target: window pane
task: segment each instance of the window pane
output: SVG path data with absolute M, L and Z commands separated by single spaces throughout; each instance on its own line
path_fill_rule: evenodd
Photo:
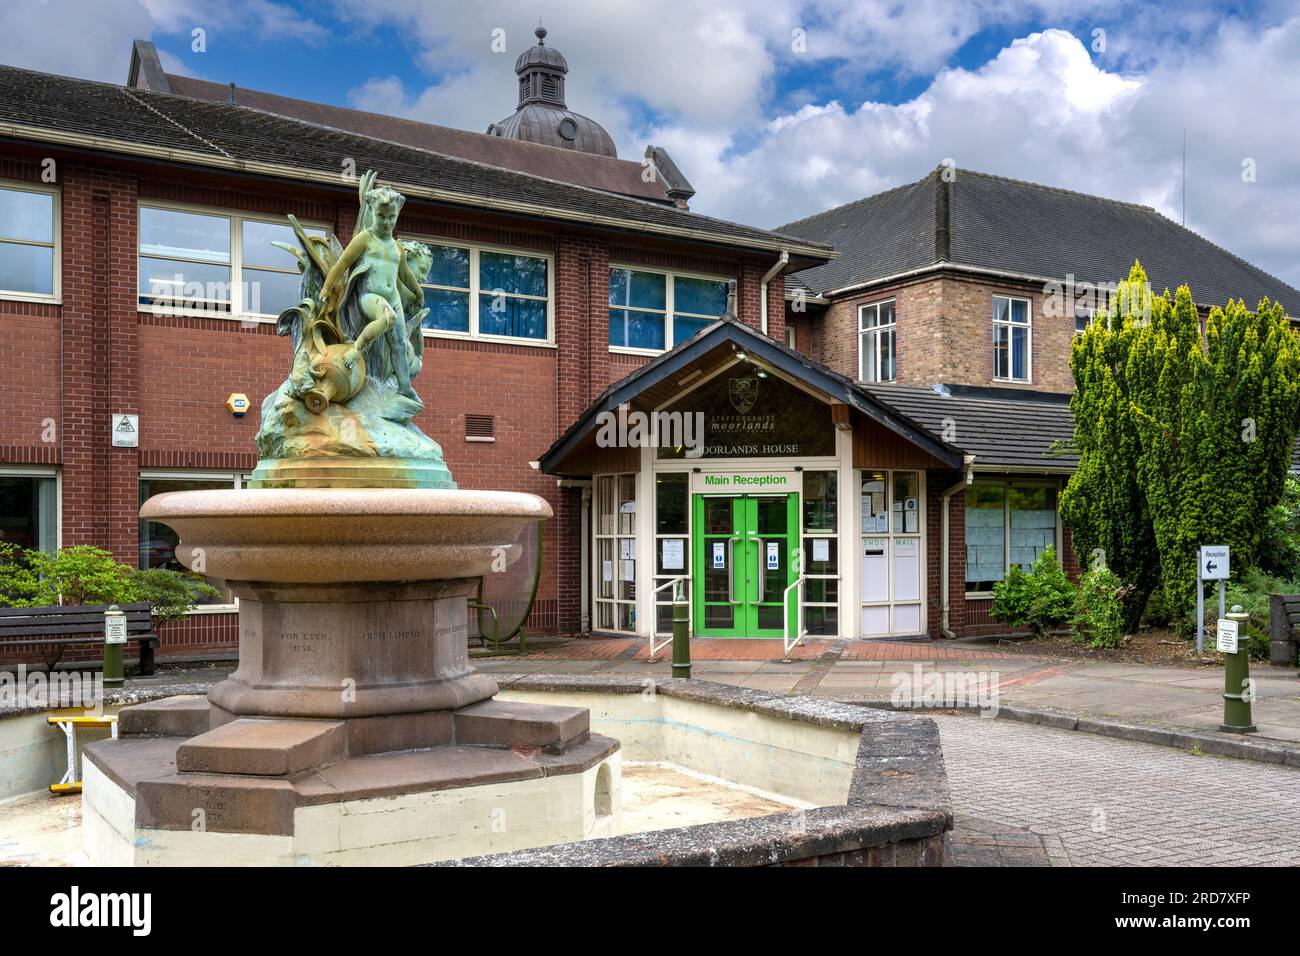
M 181 304 L 187 301 L 202 300 L 230 302 L 230 270 L 228 266 L 146 258 L 139 259 L 140 302 L 147 303 L 157 300 L 163 300 L 160 304 Z
M 144 569 L 161 567 L 184 572 L 185 568 L 176 558 L 174 550 L 180 539 L 170 527 L 160 522 L 140 520 L 139 567 Z M 141 478 L 139 485 L 139 500 L 141 505 L 153 496 L 174 491 L 229 489 L 233 487 L 233 480 L 211 479 L 151 479 Z M 228 590 L 222 589 L 222 583 L 214 579 L 207 579 L 210 584 L 222 590 L 221 597 L 203 599 L 199 604 L 230 604 L 233 600 Z
M 244 311 L 251 314 L 278 315 L 286 309 L 299 304 L 301 275 L 297 273 L 288 273 L 247 268 L 243 269 L 244 292 Z
M 965 517 L 966 575 L 967 591 L 990 591 L 993 583 L 1003 579 L 1005 572 L 1005 531 L 1004 488 L 1000 485 L 977 485 L 970 486 L 966 494 Z
M 998 378 L 1010 378 L 1009 346 L 1009 327 L 1002 325 L 994 325 L 994 358 L 995 362 L 994 375 Z
M 634 306 L 647 309 L 666 309 L 666 290 L 667 278 L 662 274 L 641 272 L 625 269 L 612 269 L 610 273 L 610 290 L 609 305 L 614 306 Z
M 480 253 L 480 292 L 486 294 L 500 292 L 543 297 L 547 295 L 547 260 L 536 257 L 484 251 Z
M 867 382 L 876 382 L 878 378 L 877 370 L 878 366 L 878 336 L 873 332 L 864 332 L 861 337 L 862 358 L 861 363 L 862 365 L 860 379 Z
M 863 474 L 861 485 L 861 511 L 862 531 L 868 533 L 887 532 L 886 475 L 881 472 L 868 472 Z
M 1010 302 L 1008 298 L 1000 296 L 993 296 L 994 322 L 1004 322 L 1009 320 Z
M 31 246 L 0 242 L 0 288 L 6 291 L 50 295 L 53 291 L 53 251 L 52 247 Z
M 698 332 L 712 323 L 715 319 L 695 318 L 690 318 L 679 314 L 674 316 L 673 339 L 674 346 L 690 338 Z
M 53 196 L 49 194 L 0 188 L 0 237 L 48 243 L 53 243 Z
M 895 379 L 895 366 L 894 329 L 890 327 L 875 334 L 879 341 L 880 362 L 879 369 L 879 380 L 883 382 Z
M 619 347 L 654 349 L 662 350 L 664 346 L 664 328 L 665 318 L 662 314 L 638 312 L 625 309 L 611 309 L 609 315 L 609 345 Z
M 688 529 L 688 477 L 685 473 L 661 474 L 656 480 L 656 532 L 660 534 L 686 534 Z
M 424 304 L 430 311 L 423 321 L 422 326 L 429 329 L 445 331 L 469 332 L 469 296 L 467 292 L 455 292 L 424 288 Z
M 247 265 L 258 265 L 297 271 L 298 267 L 297 259 L 288 252 L 270 244 L 275 240 L 300 249 L 301 244 L 290 225 L 249 220 L 242 222 L 242 262 Z M 323 231 L 318 229 L 305 229 L 310 234 L 323 235 Z
M 878 305 L 861 307 L 859 314 L 860 320 L 860 329 L 875 328 L 879 323 Z
M 879 304 L 879 325 L 892 325 L 895 321 L 895 301 L 890 301 Z
M 453 287 L 468 290 L 470 285 L 470 252 L 468 248 L 454 247 L 432 244 L 429 246 L 433 255 L 433 263 L 426 280 L 430 284 Z
M 1011 321 L 1016 323 L 1027 324 L 1029 320 L 1028 315 L 1028 304 L 1027 300 L 1011 299 Z
M 36 549 L 53 552 L 56 546 L 56 479 L 49 477 L 0 477 L 0 540 L 25 549 Z
M 837 473 L 833 471 L 809 471 L 804 473 L 803 510 L 803 523 L 805 531 L 835 531 L 837 527 Z
M 1028 371 L 1029 353 L 1028 329 L 1023 327 L 1014 327 L 1010 329 L 1012 340 L 1011 345 L 1012 377 L 1016 379 L 1028 379 L 1029 375 Z
M 228 263 L 230 258 L 230 220 L 224 217 L 172 210 L 141 207 L 140 212 L 140 251 L 142 255 L 175 256 L 203 261 Z
M 542 340 L 547 339 L 547 305 L 545 301 L 514 298 L 506 295 L 480 294 L 479 313 L 479 333 L 486 335 L 494 335 Z
M 1008 493 L 1010 513 L 1010 563 L 1022 565 L 1027 571 L 1043 550 L 1055 545 L 1056 525 L 1056 488 L 1043 486 L 1011 487 Z
M 726 311 L 728 286 L 727 282 L 681 277 L 674 277 L 674 311 L 678 313 L 685 312 L 717 318 Z
M 895 533 L 919 534 L 920 501 L 918 495 L 919 480 L 916 472 L 896 472 L 893 477 L 892 522 Z

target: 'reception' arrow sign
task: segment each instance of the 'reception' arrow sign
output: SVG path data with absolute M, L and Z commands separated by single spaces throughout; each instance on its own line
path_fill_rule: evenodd
M 1229 547 L 1225 545 L 1214 545 L 1210 546 L 1201 546 L 1198 565 L 1200 577 L 1203 581 L 1226 580 L 1230 575 Z

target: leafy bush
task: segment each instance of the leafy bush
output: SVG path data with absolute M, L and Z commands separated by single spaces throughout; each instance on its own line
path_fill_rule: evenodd
M 134 571 L 131 581 L 133 600 L 149 602 L 156 626 L 182 617 L 203 599 L 219 596 L 221 592 L 209 584 L 201 575 L 161 568 Z
M 1094 648 L 1113 648 L 1121 645 L 1124 635 L 1124 600 L 1132 591 L 1109 569 L 1102 567 L 1086 573 L 1080 581 L 1071 619 L 1071 628 L 1077 640 L 1086 641 Z
M 1300 477 L 1288 474 L 1281 501 L 1269 511 L 1268 523 L 1263 535 L 1258 553 L 1258 563 L 1260 570 L 1272 577 L 1292 580 L 1300 579 Z
M 1054 549 L 1048 548 L 1041 553 L 1028 573 L 1018 565 L 1011 566 L 1004 580 L 995 584 L 993 589 L 992 616 L 999 622 L 1015 626 L 1027 626 L 1037 635 L 1041 635 L 1051 628 L 1068 621 L 1074 600 L 1075 589 L 1057 560 Z
M 1250 641 L 1250 657 L 1265 658 L 1269 657 L 1268 639 L 1271 594 L 1300 594 L 1300 581 L 1274 576 L 1259 568 L 1253 568 L 1242 573 L 1237 580 L 1228 582 L 1225 595 L 1227 607 L 1238 604 L 1250 615 L 1248 630 Z M 1207 604 L 1207 617 L 1217 614 L 1217 606 L 1212 612 Z M 1212 598 L 1207 597 L 1207 602 L 1212 602 Z
M 10 544 L 0 547 L 0 602 L 14 607 L 91 604 L 129 604 L 133 594 L 131 580 L 135 570 L 116 561 L 108 551 L 84 544 L 60 549 L 53 554 L 34 549 L 22 550 Z
M 1163 587 L 1158 587 L 1150 596 L 1142 616 L 1142 623 L 1152 627 L 1167 627 L 1174 618 L 1175 611 L 1167 601 Z
M 34 549 L 24 550 L 10 543 L 0 542 L 0 606 L 35 607 L 60 605 L 149 603 L 157 625 L 180 618 L 205 597 L 214 597 L 220 594 L 199 575 L 165 569 L 136 570 L 119 562 L 106 550 L 84 545 L 60 549 L 52 554 Z

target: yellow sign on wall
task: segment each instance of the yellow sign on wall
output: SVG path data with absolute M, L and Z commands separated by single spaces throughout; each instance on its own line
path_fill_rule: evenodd
M 232 393 L 228 398 L 226 404 L 232 414 L 237 417 L 243 417 L 250 405 L 248 398 L 244 393 Z

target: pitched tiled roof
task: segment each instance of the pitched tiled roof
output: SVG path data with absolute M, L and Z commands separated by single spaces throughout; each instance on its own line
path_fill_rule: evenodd
M 352 160 L 358 172 L 375 168 L 386 181 L 416 197 L 456 204 L 503 209 L 526 215 L 761 250 L 785 250 L 815 262 L 834 254 L 817 244 L 657 203 L 613 194 L 316 125 L 244 107 L 0 66 L 0 137 L 42 143 L 63 144 L 125 155 L 143 156 L 287 179 L 338 185 L 345 160 Z
M 233 93 L 237 104 L 278 115 L 482 163 L 626 195 L 668 203 L 664 182 L 658 177 L 646 182 L 641 163 L 463 130 L 305 100 L 239 87 Z M 228 85 L 172 74 L 164 74 L 171 93 L 216 103 L 226 103 L 232 92 Z
M 1229 298 L 1242 298 L 1251 309 L 1265 296 L 1282 303 L 1292 314 L 1300 314 L 1300 290 L 1256 267 L 1148 207 L 962 169 L 958 169 L 953 182 L 945 182 L 937 169 L 924 179 L 781 227 L 781 231 L 832 243 L 842 255 L 830 264 L 802 271 L 796 278 L 811 290 L 825 292 L 943 262 L 1046 279 L 1063 279 L 1070 273 L 1080 282 L 1113 283 L 1126 277 L 1135 259 L 1140 260 L 1156 290 L 1189 284 L 1198 304 L 1224 304 Z
M 1051 455 L 1052 443 L 1073 439 L 1074 423 L 1066 394 L 946 386 L 947 396 L 931 388 L 893 384 L 859 384 L 855 386 L 968 453 L 975 455 L 975 468 L 1026 472 L 1072 472 L 1078 465 L 1077 455 Z

